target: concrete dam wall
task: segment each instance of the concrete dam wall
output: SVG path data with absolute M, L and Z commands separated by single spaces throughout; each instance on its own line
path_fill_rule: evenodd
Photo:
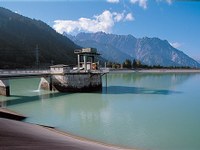
M 52 88 L 57 90 L 61 92 L 76 92 L 95 91 L 100 91 L 102 88 L 102 75 L 99 73 L 69 73 L 71 74 L 59 75 L 52 75 L 51 79 L 46 79 L 42 78 L 41 81 L 41 88 L 46 89 L 51 89 L 50 86 L 50 84 L 52 84 Z

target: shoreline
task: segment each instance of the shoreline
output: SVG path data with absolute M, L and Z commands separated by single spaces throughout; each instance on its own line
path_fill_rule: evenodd
M 108 72 L 113 73 L 200 73 L 200 69 L 110 69 L 110 71 Z
M 41 149 L 45 150 L 49 150 L 58 148 L 60 150 L 65 150 L 63 149 L 72 150 L 94 150 L 92 149 L 99 150 L 137 150 L 118 146 L 101 142 L 89 139 L 79 136 L 78 136 L 65 132 L 59 130 L 54 128 L 45 127 L 41 125 L 34 124 L 20 121 L 13 120 L 4 118 L 0 118 L 1 127 L 0 130 L 0 140 L 1 138 L 0 148 L 2 148 L 6 150 L 17 149 L 20 147 L 26 147 L 31 150 Z
M 76 135 L 73 134 L 68 132 L 62 131 L 56 128 L 53 128 L 43 127 L 51 131 L 55 132 L 59 134 L 61 134 L 65 136 L 70 137 L 77 140 L 88 142 L 93 143 L 104 146 L 112 148 L 115 148 L 117 150 L 140 150 L 138 149 L 132 148 L 122 147 L 118 145 L 110 144 L 99 141 L 94 140 L 80 136 Z M 40 124 L 39 126 L 41 126 Z

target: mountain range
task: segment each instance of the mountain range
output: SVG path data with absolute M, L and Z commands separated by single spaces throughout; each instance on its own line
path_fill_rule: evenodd
M 181 66 L 200 67 L 199 63 L 194 60 L 185 54 L 181 51 L 174 48 L 165 40 L 161 40 L 158 38 L 136 38 L 131 35 L 123 35 L 107 34 L 102 32 L 92 33 L 80 33 L 75 36 L 68 35 L 65 33 L 62 35 L 58 33 L 47 24 L 39 20 L 29 18 L 13 12 L 7 9 L 0 7 L 0 68 L 25 68 L 36 67 L 37 57 L 38 54 L 39 66 L 48 66 L 52 64 L 61 64 L 76 65 L 76 57 L 73 50 L 83 47 L 92 47 L 97 48 L 102 55 L 101 60 L 105 61 L 106 58 L 109 61 L 121 63 L 127 59 L 133 60 L 134 59 L 140 60 L 143 63 L 149 65 L 174 66 Z M 35 48 L 38 47 L 38 50 Z
M 66 36 L 70 39 L 75 43 L 83 47 L 93 47 L 97 48 L 104 58 L 110 61 L 115 62 L 121 63 L 127 59 L 133 60 L 134 59 L 139 60 L 144 64 L 152 66 L 156 65 L 167 66 L 187 66 L 197 68 L 195 67 L 200 67 L 200 64 L 196 61 L 181 51 L 171 46 L 167 40 L 162 40 L 158 38 L 150 38 L 146 37 L 142 38 L 135 38 L 134 36 L 130 35 L 123 35 L 109 34 L 102 32 L 99 32 L 95 33 L 80 33 L 75 36 L 69 35 L 65 33 L 63 34 Z
M 58 33 L 53 29 L 45 23 L 39 20 L 33 19 L 28 18 L 4 8 L 0 7 L 0 68 L 17 68 L 34 67 L 36 63 L 36 47 L 39 47 L 38 53 L 40 66 L 48 66 L 53 63 L 58 64 L 62 63 L 65 64 L 76 64 L 76 58 L 74 54 L 74 50 L 80 47 L 75 44 L 70 40 L 66 37 Z

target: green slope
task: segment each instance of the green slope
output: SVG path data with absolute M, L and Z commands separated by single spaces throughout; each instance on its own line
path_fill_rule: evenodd
M 35 67 L 36 61 L 36 47 L 38 44 L 39 50 L 39 57 L 40 67 L 50 65 L 52 61 L 55 64 L 61 63 L 68 64 L 76 64 L 76 58 L 73 51 L 79 47 L 66 37 L 58 33 L 49 26 L 43 22 L 38 20 L 28 18 L 21 15 L 15 13 L 7 9 L 0 7 L 0 68 L 20 68 Z

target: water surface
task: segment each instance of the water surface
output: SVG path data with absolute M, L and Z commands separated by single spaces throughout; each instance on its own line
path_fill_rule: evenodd
M 38 90 L 39 79 L 18 79 L 10 81 L 11 87 L 11 97 L 0 97 L 0 101 L 8 101 L 2 103 L 4 106 L 29 116 L 25 121 L 28 122 L 52 126 L 56 127 L 60 130 L 91 139 L 121 146 L 149 150 L 198 150 L 200 149 L 200 92 L 200 74 L 178 73 L 115 73 L 106 75 L 108 79 L 107 88 L 105 86 L 105 77 L 103 77 L 103 91 L 95 93 L 63 93 Z

